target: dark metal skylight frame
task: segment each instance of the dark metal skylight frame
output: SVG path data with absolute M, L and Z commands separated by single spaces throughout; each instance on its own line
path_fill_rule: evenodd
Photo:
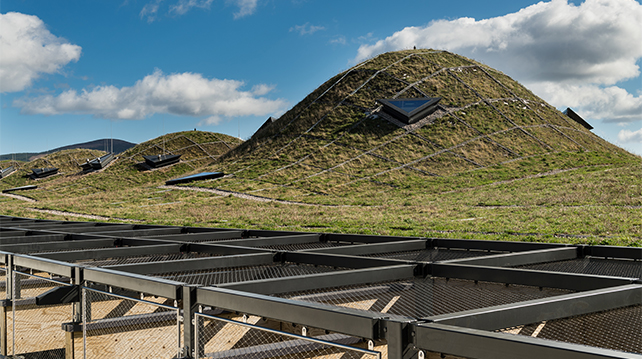
M 163 167 L 177 163 L 180 161 L 181 154 L 161 154 L 157 155 L 143 156 L 145 162 L 149 167 L 154 168 L 158 168 Z
M 36 168 L 32 169 L 32 172 L 30 176 L 33 179 L 37 179 L 44 178 L 57 174 L 59 169 L 54 167 L 49 167 L 51 168 Z
M 591 130 L 595 128 L 592 126 L 587 122 L 580 116 L 570 108 L 567 108 L 563 113 L 573 120 L 580 124 L 589 130 Z
M 403 122 L 409 124 L 415 123 L 416 122 L 436 111 L 438 104 L 442 97 L 432 98 L 427 97 L 425 98 L 406 98 L 384 99 L 377 99 L 378 102 L 384 105 L 384 111 Z M 399 106 L 399 103 L 403 104 L 405 102 L 418 102 L 420 101 L 425 102 L 418 106 L 413 106 L 413 110 L 407 111 L 404 107 L 406 106 Z
M 115 159 L 115 155 L 112 153 L 108 153 L 104 155 L 91 160 L 87 159 L 85 163 L 81 164 L 80 166 L 84 172 L 95 171 L 99 170 L 104 168 Z
M 224 173 L 220 172 L 203 172 L 178 178 L 166 181 L 166 185 L 172 185 L 176 184 L 187 183 L 200 180 L 214 179 L 219 178 L 224 176 Z

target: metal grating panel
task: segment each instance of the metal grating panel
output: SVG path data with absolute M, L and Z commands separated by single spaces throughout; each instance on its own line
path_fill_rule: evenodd
M 329 290 L 307 291 L 283 295 L 285 298 L 316 302 L 407 317 L 419 318 L 517 302 L 571 293 L 566 290 L 513 285 L 507 286 L 503 284 L 490 282 L 477 282 L 466 280 L 438 278 L 434 277 L 424 279 L 410 278 L 405 280 L 360 286 L 352 286 L 336 288 Z
M 160 274 L 156 276 L 166 279 L 183 282 L 189 284 L 211 285 L 240 282 L 299 276 L 304 275 L 330 272 L 343 269 L 325 266 L 316 266 L 303 264 L 283 263 L 278 263 L 270 265 L 226 268 L 214 270 L 207 270 L 176 272 Z
M 569 318 L 531 324 L 525 326 L 502 330 L 510 333 L 578 344 L 640 354 L 642 354 L 642 311 L 642 305 L 623 308 Z
M 432 249 L 417 250 L 413 251 L 393 252 L 367 255 L 370 257 L 375 257 L 406 260 L 429 262 L 441 261 L 465 258 L 471 258 L 506 253 L 508 252 L 493 252 L 478 250 L 466 250 L 431 248 Z
M 614 259 L 607 259 L 595 257 L 584 257 L 586 258 L 535 264 L 515 267 L 517 268 L 550 271 L 586 274 L 624 277 L 635 278 L 642 278 L 642 261 Z

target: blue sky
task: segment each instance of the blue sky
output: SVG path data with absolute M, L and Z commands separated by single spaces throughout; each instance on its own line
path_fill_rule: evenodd
M 537 3 L 530 1 L 391 1 L 238 0 L 6 1 L 0 7 L 0 153 L 42 151 L 61 146 L 110 136 L 138 143 L 166 133 L 196 128 L 247 138 L 270 116 L 282 114 L 331 77 L 361 60 L 385 52 L 414 46 L 447 49 L 481 61 L 510 75 L 558 108 L 572 107 L 595 127 L 594 133 L 635 153 L 642 154 L 642 6 L 639 0 L 619 0 L 553 1 Z

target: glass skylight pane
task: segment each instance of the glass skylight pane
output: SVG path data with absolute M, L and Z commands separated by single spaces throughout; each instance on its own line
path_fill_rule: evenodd
M 389 102 L 400 109 L 405 111 L 409 113 L 425 104 L 431 100 L 430 98 L 426 99 L 422 99 L 402 100 L 388 100 Z

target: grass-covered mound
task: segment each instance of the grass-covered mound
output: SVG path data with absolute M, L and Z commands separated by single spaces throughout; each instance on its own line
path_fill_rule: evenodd
M 205 186 L 275 198 L 313 203 L 354 204 L 380 204 L 383 197 L 372 193 L 403 190 L 436 193 L 454 189 L 487 184 L 544 172 L 640 160 L 625 151 L 603 140 L 557 110 L 503 73 L 461 56 L 444 51 L 410 50 L 383 54 L 355 66 L 329 80 L 269 126 L 257 132 L 251 139 L 230 152 L 216 166 L 235 177 L 201 184 Z M 439 108 L 435 113 L 412 125 L 401 123 L 382 111 L 377 98 L 417 98 L 421 97 L 442 97 Z
M 222 155 L 242 142 L 237 138 L 223 134 L 199 131 L 188 131 L 168 134 L 139 144 L 118 155 L 118 158 L 102 171 L 90 173 L 81 173 L 78 164 L 84 162 L 86 158 L 92 158 L 105 153 L 100 151 L 80 150 L 70 150 L 60 151 L 21 166 L 26 169 L 33 163 L 59 164 L 62 175 L 54 176 L 45 180 L 38 180 L 39 190 L 25 192 L 24 195 L 39 201 L 55 200 L 61 198 L 71 206 L 83 201 L 103 201 L 95 199 L 103 195 L 107 198 L 118 191 L 129 190 L 143 186 L 162 184 L 167 180 L 194 170 L 215 161 Z M 181 154 L 181 161 L 176 164 L 158 169 L 150 170 L 143 165 L 143 155 L 155 155 L 158 154 Z M 19 181 L 0 180 L 2 188 L 15 186 L 11 184 L 31 182 L 24 178 Z M 73 157 L 77 160 L 64 163 L 58 159 Z M 70 157 L 70 153 L 78 154 Z

